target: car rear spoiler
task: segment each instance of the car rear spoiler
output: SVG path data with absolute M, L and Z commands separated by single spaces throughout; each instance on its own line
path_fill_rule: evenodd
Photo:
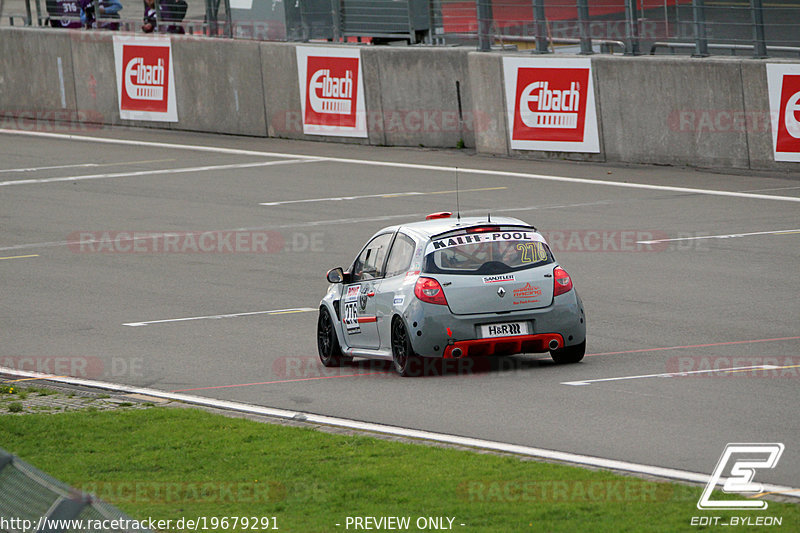
M 500 224 L 496 224 L 489 222 L 481 222 L 456 228 L 431 236 L 431 240 L 435 240 L 441 238 L 462 235 L 468 233 L 476 228 L 486 227 L 487 228 L 497 228 L 488 231 L 497 231 L 520 230 L 539 232 L 534 226 L 530 225 Z

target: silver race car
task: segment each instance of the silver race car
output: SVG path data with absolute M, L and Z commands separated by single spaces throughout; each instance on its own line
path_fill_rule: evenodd
M 383 228 L 368 241 L 346 272 L 339 266 L 326 273 L 330 286 L 320 305 L 317 334 L 319 355 L 323 366 L 338 366 L 357 357 L 391 360 L 396 371 L 403 376 L 418 375 L 424 357 L 452 359 L 464 357 L 549 352 L 556 363 L 576 363 L 584 357 L 586 325 L 583 305 L 567 272 L 557 263 L 544 238 L 534 227 L 518 219 L 488 217 L 452 218 L 450 212 L 428 215 L 425 221 Z

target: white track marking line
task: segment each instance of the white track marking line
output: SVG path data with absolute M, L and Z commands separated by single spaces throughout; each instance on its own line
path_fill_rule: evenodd
M 23 185 L 48 183 L 57 182 L 69 182 L 87 180 L 127 177 L 147 176 L 152 175 L 173 174 L 208 171 L 225 170 L 283 165 L 310 162 L 312 160 L 281 160 L 277 161 L 242 163 L 210 166 L 190 167 L 167 169 L 157 169 L 128 172 L 112 173 L 89 175 L 82 175 L 62 177 L 18 180 L 13 180 L 0 182 L 0 186 Z
M 123 326 L 139 327 L 156 324 L 215 319 L 233 318 L 238 317 L 260 315 L 272 315 L 298 313 L 315 311 L 318 309 L 310 308 L 288 308 L 284 309 L 261 311 L 225 314 L 169 319 L 124 323 Z
M 418 220 L 428 213 L 408 213 L 410 214 L 388 215 L 372 217 L 339 219 L 283 224 L 244 228 L 239 228 L 220 230 L 206 230 L 210 232 L 238 232 L 289 229 L 324 226 L 355 224 L 367 222 L 376 222 L 399 219 Z M 603 200 L 601 201 L 570 204 L 531 206 L 492 210 L 491 213 L 497 213 L 553 209 L 561 209 L 602 205 L 607 205 L 611 201 Z M 0 252 L 5 251 L 86 244 L 99 243 L 104 241 L 98 240 L 89 241 L 56 241 L 15 245 L 0 247 Z M 462 215 L 472 214 L 483 215 L 487 213 L 484 209 L 478 210 L 463 210 Z M 127 239 L 119 239 L 118 243 L 152 238 L 151 235 Z
M 275 206 L 287 204 L 305 203 L 331 201 L 340 201 L 361 199 L 374 198 L 390 198 L 408 196 L 447 194 L 457 193 L 456 190 L 448 190 L 446 191 L 420 192 L 416 191 L 407 192 L 375 194 L 351 196 L 306 199 L 269 202 L 265 202 L 258 204 L 265 206 Z M 487 191 L 502 190 L 509 188 L 507 187 L 487 187 L 485 188 L 479 188 L 460 190 L 457 192 L 461 193 Z
M 773 365 L 756 365 L 750 366 L 725 368 L 679 372 L 628 376 L 607 378 L 583 380 L 566 382 L 562 382 L 559 384 L 577 386 L 588 385 L 592 383 L 607 382 L 650 378 L 659 377 L 681 377 L 696 374 L 714 373 L 721 372 L 732 372 L 748 370 L 774 370 L 784 368 L 784 367 Z
M 684 241 L 696 240 L 715 239 L 722 239 L 739 238 L 748 236 L 769 235 L 791 234 L 800 232 L 800 229 L 789 229 L 787 230 L 776 230 L 755 232 L 715 235 L 701 236 L 687 237 L 653 240 L 637 241 L 637 244 L 654 244 L 667 242 Z
M 508 453 L 516 455 L 558 461 L 583 466 L 623 471 L 637 474 L 654 476 L 665 479 L 705 484 L 710 480 L 711 476 L 707 474 L 591 456 L 499 442 L 375 423 L 365 422 L 344 418 L 306 413 L 184 394 L 85 379 L 52 375 L 9 368 L 0 366 L 0 373 L 29 378 L 34 378 L 131 394 L 141 394 L 191 404 L 284 419 L 404 437 Z M 800 489 L 764 483 L 762 490 L 800 498 Z M 722 485 L 728 480 L 720 478 L 718 484 Z
M 66 140 L 153 147 L 162 148 L 192 150 L 219 153 L 303 159 L 372 166 L 378 166 L 410 169 L 439 171 L 451 173 L 455 171 L 456 167 L 417 164 L 386 161 L 376 161 L 345 158 L 325 157 L 221 148 L 208 146 L 150 142 L 124 139 L 113 139 L 44 132 L 35 132 L 0 129 L 0 133 L 62 139 Z M 777 201 L 800 202 L 800 197 L 789 197 L 741 192 L 645 184 L 537 174 L 458 167 L 458 172 L 483 175 L 511 177 L 579 184 L 674 192 L 715 196 L 744 198 Z
M 26 168 L 6 169 L 0 169 L 0 173 L 35 172 L 45 170 L 50 170 L 70 168 L 89 168 L 111 166 L 115 166 L 152 163 L 174 161 L 174 159 L 159 159 L 157 160 L 152 160 L 106 163 L 89 163 L 51 166 Z

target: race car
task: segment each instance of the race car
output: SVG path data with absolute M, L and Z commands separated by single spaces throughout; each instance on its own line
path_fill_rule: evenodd
M 576 363 L 584 358 L 586 342 L 586 321 L 583 304 L 568 273 L 557 262 L 543 236 L 532 226 L 518 219 L 505 217 L 453 217 L 450 212 L 430 214 L 424 221 L 386 227 L 372 236 L 347 270 L 337 266 L 326 273 L 330 287 L 320 304 L 317 330 L 318 352 L 322 364 L 329 367 L 342 365 L 355 357 L 390 360 L 396 372 L 403 376 L 419 375 L 424 358 L 458 359 L 463 357 L 494 356 L 548 352 L 556 363 Z

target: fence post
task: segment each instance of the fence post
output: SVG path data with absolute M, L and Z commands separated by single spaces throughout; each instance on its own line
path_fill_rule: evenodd
M 704 6 L 704 0 L 693 0 L 693 14 L 694 22 L 695 44 L 695 52 L 693 55 L 696 57 L 706 57 L 709 55 L 708 50 L 708 45 L 706 33 L 706 28 Z
M 492 37 L 491 33 L 492 25 L 492 9 L 491 0 L 476 0 L 478 31 L 478 51 L 489 51 L 491 48 Z
M 586 55 L 593 54 L 592 42 L 589 30 L 589 19 L 588 0 L 578 0 L 577 5 L 577 10 L 580 35 L 580 53 Z
M 60 498 L 51 508 L 47 514 L 47 520 L 50 524 L 70 521 L 77 518 L 85 507 L 92 502 L 87 496 L 83 496 L 75 499 L 64 498 Z M 66 525 L 61 527 L 50 525 L 50 527 L 45 527 L 36 531 L 36 533 L 64 533 L 67 529 Z
M 534 12 L 535 27 L 536 53 L 542 54 L 548 52 L 547 26 L 545 10 L 544 0 L 533 0 Z
M 11 463 L 14 457 L 10 454 L 1 449 L 0 450 L 0 472 L 7 465 Z M 2 1 L 0 1 L 0 5 L 2 5 Z
M 626 48 L 625 55 L 640 55 L 639 40 L 638 13 L 637 0 L 625 0 L 626 32 Z
M 332 30 L 332 34 L 333 42 L 339 42 L 341 37 L 341 6 L 339 0 L 331 0 L 331 12 Z
M 754 58 L 763 58 L 767 57 L 763 11 L 763 7 L 762 0 L 750 0 L 751 7 L 754 39 Z

